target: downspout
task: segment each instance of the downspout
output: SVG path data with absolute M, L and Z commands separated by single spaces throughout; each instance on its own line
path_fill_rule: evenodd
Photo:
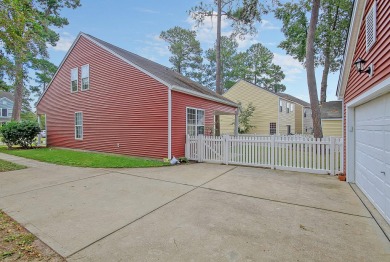
M 171 159 L 172 155 L 172 96 L 171 91 L 172 93 L 172 88 L 170 85 L 168 88 L 168 158 Z

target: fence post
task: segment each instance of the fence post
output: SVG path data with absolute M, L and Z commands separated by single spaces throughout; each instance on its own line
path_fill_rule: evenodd
M 331 175 L 335 175 L 335 137 L 330 137 L 330 173 Z
M 198 162 L 202 162 L 202 161 L 203 156 L 202 158 L 203 151 L 202 153 L 203 149 L 202 151 L 203 146 L 202 141 L 203 143 L 202 139 L 202 135 L 198 135 L 197 138 L 197 157 Z
M 270 162 L 271 166 L 271 169 L 275 169 L 275 135 L 272 135 L 271 138 L 271 164 Z
M 185 156 L 188 160 L 190 157 L 190 153 L 189 155 L 190 149 L 190 139 L 189 135 L 186 135 L 185 151 Z
M 228 165 L 229 153 L 229 135 L 225 135 L 224 137 L 223 135 L 223 142 L 224 140 L 223 147 L 223 163 L 226 165 Z

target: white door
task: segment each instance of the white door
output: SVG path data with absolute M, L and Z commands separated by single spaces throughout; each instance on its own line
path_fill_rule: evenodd
M 355 173 L 356 183 L 390 224 L 390 94 L 386 94 L 369 102 L 355 108 L 355 162 Z

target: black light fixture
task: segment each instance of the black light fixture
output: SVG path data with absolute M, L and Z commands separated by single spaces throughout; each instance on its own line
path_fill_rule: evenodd
M 359 74 L 363 72 L 365 72 L 369 74 L 370 76 L 371 72 L 371 66 L 370 66 L 365 70 L 363 69 L 364 65 L 367 62 L 361 58 L 358 58 L 358 59 L 354 64 L 356 68 L 356 69 L 359 73 Z

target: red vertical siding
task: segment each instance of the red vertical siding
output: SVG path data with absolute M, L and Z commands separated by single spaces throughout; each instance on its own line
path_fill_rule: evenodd
M 205 110 L 205 127 L 212 127 L 214 124 L 214 112 L 219 111 L 231 113 L 235 112 L 236 108 L 234 107 L 211 101 L 196 97 L 186 94 L 180 92 L 172 91 L 172 155 L 178 157 L 185 155 L 186 125 L 186 108 L 191 107 Z
M 376 41 L 373 47 L 366 53 L 365 19 L 368 12 L 374 3 L 374 0 L 367 0 L 363 18 L 353 59 L 354 62 L 360 57 L 366 61 L 365 67 L 367 67 L 371 64 L 374 64 L 374 74 L 371 78 L 365 73 L 360 74 L 353 68 L 351 68 L 344 97 L 345 105 L 352 100 L 387 78 L 390 77 L 390 32 L 389 28 L 390 24 L 390 1 L 386 1 L 376 0 L 377 9 L 376 24 L 377 24 L 376 31 Z M 344 160 L 345 160 L 346 144 L 346 110 L 344 107 L 344 135 Z M 344 172 L 346 169 L 346 160 L 344 162 Z
M 81 36 L 59 71 L 49 88 L 37 107 L 38 113 L 47 115 L 47 133 L 49 146 L 66 147 L 138 156 L 156 157 L 157 158 L 166 157 L 168 153 L 168 88 L 85 38 Z M 77 110 L 83 112 L 84 135 L 83 140 L 75 140 L 74 125 L 74 114 Z M 81 65 L 90 64 L 90 91 L 80 91 L 81 79 Z M 70 70 L 75 67 L 79 67 L 79 91 L 75 93 L 70 93 Z

